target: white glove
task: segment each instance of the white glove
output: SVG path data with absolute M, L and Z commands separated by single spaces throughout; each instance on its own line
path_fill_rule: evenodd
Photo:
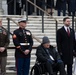
M 0 47 L 0 52 L 3 52 L 5 49 L 5 47 Z

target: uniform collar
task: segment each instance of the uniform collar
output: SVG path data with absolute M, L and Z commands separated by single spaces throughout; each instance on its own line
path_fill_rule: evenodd
M 19 27 L 19 29 L 23 29 L 22 30 L 26 28 L 23 28 Z

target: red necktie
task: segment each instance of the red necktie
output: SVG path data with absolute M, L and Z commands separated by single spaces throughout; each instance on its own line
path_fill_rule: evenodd
M 68 37 L 70 34 L 70 32 L 68 28 L 67 29 Z

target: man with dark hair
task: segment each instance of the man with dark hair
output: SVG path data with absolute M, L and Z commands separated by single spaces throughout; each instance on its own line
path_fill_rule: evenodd
M 72 75 L 72 70 L 73 58 L 73 54 L 75 51 L 75 34 L 73 29 L 71 28 L 70 27 L 70 18 L 69 17 L 65 17 L 63 20 L 64 26 L 61 28 L 57 30 L 57 34 L 56 38 L 58 51 L 61 56 L 62 59 L 64 63 L 64 65 L 67 65 L 67 73 L 68 75 Z
M 42 63 L 45 63 L 44 67 L 45 65 L 47 72 L 48 70 L 49 75 L 54 75 L 53 70 L 53 68 L 56 68 L 60 73 L 60 75 L 66 75 L 66 73 L 64 67 L 63 62 L 60 57 L 58 53 L 55 48 L 51 45 L 50 44 L 50 39 L 49 41 L 48 37 L 44 36 L 42 40 L 42 41 L 41 45 L 37 47 L 37 53 L 36 51 L 37 60 Z
M 64 19 L 63 17 L 63 22 L 67 21 L 65 20 L 67 19 L 71 19 L 69 17 L 65 17 Z

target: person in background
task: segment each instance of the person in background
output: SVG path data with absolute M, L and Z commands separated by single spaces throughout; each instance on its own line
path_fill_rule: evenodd
M 34 11 L 34 6 L 30 3 L 26 0 L 21 0 L 22 4 L 22 8 L 26 13 L 27 11 L 27 15 L 32 15 Z M 30 1 L 34 3 L 34 0 L 32 0 Z M 27 8 L 26 9 L 26 4 L 27 4 Z M 25 2 L 27 1 L 27 3 Z
M 55 69 L 55 67 L 57 71 L 58 70 L 60 74 L 61 75 L 66 75 L 66 73 L 64 67 L 63 61 L 61 60 L 60 56 L 56 50 L 51 44 L 50 46 L 50 41 L 48 37 L 46 36 L 45 35 L 42 39 L 42 41 L 41 46 L 40 44 L 37 48 L 36 55 L 37 57 L 37 61 L 41 63 L 45 63 L 45 65 L 43 66 L 45 66 L 47 71 L 49 74 L 50 75 L 54 75 L 53 68 Z
M 47 0 L 47 11 L 52 17 L 53 13 L 54 5 L 54 0 Z
M 73 53 L 76 53 L 75 45 L 76 47 L 75 42 L 75 34 L 74 30 L 70 27 L 70 22 L 71 22 L 69 17 L 65 17 L 63 20 L 63 23 L 65 25 L 61 28 L 57 30 L 57 34 L 56 38 L 58 51 L 64 63 L 64 66 L 67 65 L 67 75 L 72 75 L 72 71 L 73 57 Z
M 76 6 L 76 0 L 67 0 L 68 8 L 68 16 L 75 16 Z
M 43 1 L 44 0 L 36 0 L 36 5 L 42 9 L 43 9 L 43 4 L 44 6 Z M 38 15 L 42 15 L 42 11 L 37 8 L 37 12 L 36 10 L 37 14 Z
M 7 0 L 7 9 L 8 15 L 14 15 L 14 0 Z
M 9 40 L 8 33 L 2 26 L 2 19 L 0 19 L 0 66 L 1 70 L 0 75 L 6 75 L 6 69 L 7 57 L 7 48 L 9 44 Z
M 21 6 L 22 2 L 19 0 L 7 0 L 7 7 L 8 15 L 21 15 L 21 11 L 22 5 Z
M 64 17 L 65 15 L 66 17 L 66 2 L 68 1 L 64 0 L 57 0 L 56 3 L 55 10 L 56 8 L 57 12 L 58 16 L 60 16 L 62 11 Z
M 16 63 L 17 75 L 29 75 L 30 61 L 30 57 L 33 43 L 32 35 L 30 31 L 26 29 L 26 26 L 27 22 L 25 18 L 21 18 L 20 20 L 19 18 L 18 25 L 19 23 L 19 28 L 15 30 L 14 29 L 13 36 L 13 42 L 15 46 L 15 57 Z

